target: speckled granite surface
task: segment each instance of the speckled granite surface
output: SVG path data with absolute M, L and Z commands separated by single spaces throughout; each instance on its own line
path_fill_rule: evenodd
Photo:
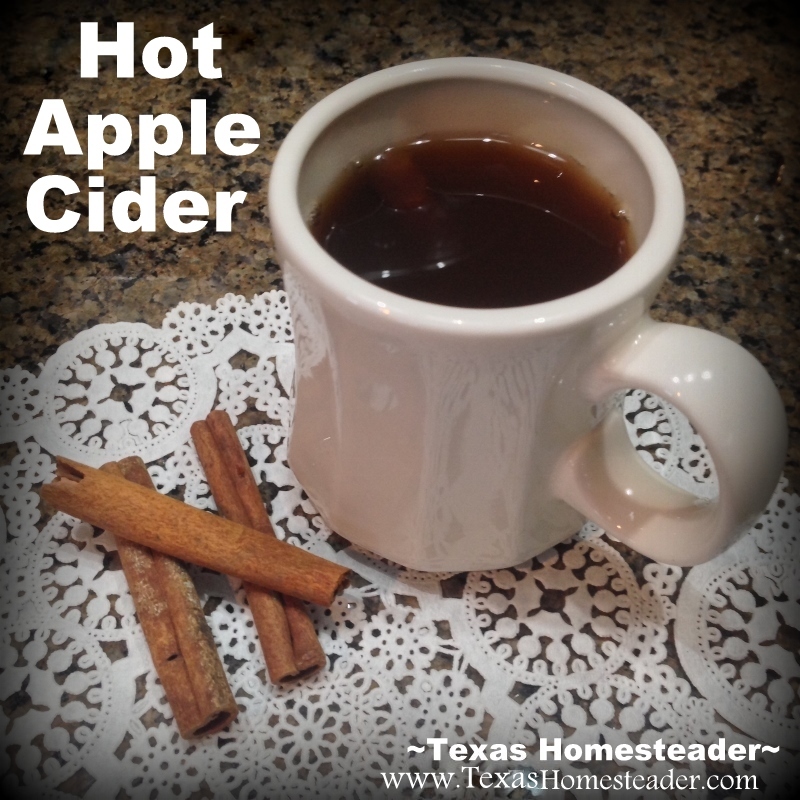
M 19 363 L 30 370 L 82 329 L 100 322 L 138 319 L 155 325 L 181 299 L 209 302 L 228 292 L 250 295 L 281 284 L 266 213 L 266 191 L 272 157 L 289 128 L 312 103 L 354 77 L 397 63 L 435 56 L 488 55 L 538 63 L 592 82 L 619 98 L 647 119 L 667 142 L 683 174 L 688 207 L 686 236 L 678 264 L 658 297 L 653 314 L 659 319 L 706 327 L 740 342 L 763 362 L 782 392 L 792 428 L 787 472 L 796 490 L 800 485 L 800 447 L 798 306 L 800 255 L 798 248 L 798 33 L 785 3 L 612 2 L 608 3 L 440 2 L 244 3 L 94 2 L 6 4 L 0 29 L 1 166 L 4 184 L 0 234 L 2 265 L 0 344 L 3 368 Z M 247 202 L 235 214 L 232 232 L 172 233 L 161 220 L 155 233 L 122 234 L 109 223 L 104 233 L 88 233 L 85 221 L 66 234 L 42 233 L 31 224 L 25 210 L 27 189 L 39 175 L 57 173 L 75 178 L 83 193 L 72 207 L 85 210 L 87 172 L 84 158 L 52 150 L 35 157 L 21 155 L 42 99 L 63 97 L 84 145 L 87 114 L 119 113 L 135 120 L 138 114 L 172 112 L 188 118 L 189 100 L 205 96 L 212 121 L 227 113 L 248 113 L 259 121 L 263 140 L 255 154 L 240 158 L 221 155 L 191 156 L 187 149 L 157 164 L 158 197 L 186 187 L 211 196 L 215 190 L 247 190 Z M 221 81 L 200 78 L 192 61 L 182 76 L 166 82 L 151 77 L 137 64 L 135 79 L 122 80 L 104 65 L 97 80 L 79 79 L 79 22 L 99 21 L 101 36 L 113 34 L 116 21 L 135 21 L 137 49 L 156 35 L 177 36 L 188 46 L 199 28 L 212 21 L 224 45 L 215 62 L 224 70 Z M 138 164 L 133 150 L 106 163 L 105 182 L 109 196 L 138 184 Z

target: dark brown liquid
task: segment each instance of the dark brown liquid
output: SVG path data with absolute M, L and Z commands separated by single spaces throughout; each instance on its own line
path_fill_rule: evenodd
M 632 253 L 628 225 L 614 197 L 592 179 L 578 163 L 536 147 L 500 139 L 457 138 L 423 139 L 396 147 L 351 166 L 322 201 L 311 222 L 312 234 L 337 261 L 358 275 L 393 292 L 413 298 L 450 306 L 481 308 L 511 307 L 538 303 L 572 294 L 602 281 L 622 266 Z

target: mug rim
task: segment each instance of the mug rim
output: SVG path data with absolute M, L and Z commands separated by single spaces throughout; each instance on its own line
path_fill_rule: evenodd
M 404 63 L 371 73 L 335 90 L 305 112 L 283 140 L 271 169 L 268 193 L 269 215 L 274 240 L 282 261 L 301 266 L 314 280 L 352 306 L 415 328 L 451 331 L 455 334 L 512 335 L 524 332 L 562 329 L 599 316 L 636 297 L 648 298 L 653 286 L 658 286 L 672 266 L 683 235 L 685 210 L 682 184 L 673 158 L 657 133 L 635 111 L 604 91 L 581 80 L 541 66 L 510 60 L 479 57 L 448 57 Z M 298 187 L 303 161 L 322 132 L 342 114 L 377 95 L 414 83 L 459 78 L 501 81 L 548 91 L 576 104 L 605 121 L 623 137 L 642 163 L 654 189 L 653 216 L 646 235 L 627 262 L 605 279 L 586 289 L 541 303 L 501 308 L 470 308 L 437 304 L 396 294 L 353 273 L 326 252 L 310 231 L 299 206 Z

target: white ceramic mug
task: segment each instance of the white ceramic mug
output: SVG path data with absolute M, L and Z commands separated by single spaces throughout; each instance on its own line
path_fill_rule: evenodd
M 586 517 L 650 558 L 679 565 L 699 564 L 721 552 L 756 520 L 776 486 L 786 453 L 786 416 L 776 388 L 757 360 L 733 342 L 701 329 L 653 322 L 647 310 L 674 261 L 684 225 L 683 192 L 675 164 L 656 133 L 630 109 L 595 87 L 545 68 L 496 59 L 448 58 L 405 64 L 368 75 L 334 92 L 307 112 L 286 137 L 273 166 L 269 191 L 270 219 L 290 301 L 296 340 L 296 403 L 289 449 L 290 466 L 327 523 L 347 539 L 395 562 L 421 570 L 469 570 L 514 566 L 576 533 Z M 501 134 L 540 144 L 575 158 L 623 204 L 631 222 L 636 251 L 621 269 L 595 286 L 560 299 L 525 307 L 487 309 L 448 307 L 399 296 L 357 277 L 323 251 L 306 224 L 320 198 L 350 162 L 424 134 Z M 703 438 L 716 467 L 720 496 L 706 503 L 666 482 L 634 452 L 620 411 L 595 418 L 613 392 L 641 388 L 672 403 L 687 416 Z

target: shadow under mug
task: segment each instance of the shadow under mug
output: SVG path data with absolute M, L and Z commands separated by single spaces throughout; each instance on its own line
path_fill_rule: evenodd
M 270 221 L 289 296 L 296 340 L 296 403 L 289 445 L 289 464 L 328 525 L 354 543 L 410 568 L 455 571 L 516 565 L 574 534 L 587 518 L 648 557 L 677 565 L 693 565 L 714 557 L 751 526 L 771 498 L 785 459 L 787 432 L 784 408 L 774 385 L 759 362 L 731 340 L 697 328 L 654 322 L 647 311 L 675 259 L 684 225 L 683 191 L 675 164 L 657 134 L 629 108 L 595 87 L 545 68 L 498 59 L 448 58 L 406 64 L 371 74 L 337 90 L 308 111 L 288 134 L 273 165 L 269 190 Z M 502 135 L 539 144 L 576 159 L 623 204 L 630 221 L 636 251 L 620 270 L 589 289 L 537 305 L 498 309 L 448 307 L 399 296 L 359 278 L 325 253 L 306 225 L 321 197 L 351 162 L 423 134 Z M 717 470 L 719 495 L 704 501 L 664 480 L 635 453 L 620 410 L 599 414 L 615 391 L 642 388 L 682 410 L 704 440 Z

